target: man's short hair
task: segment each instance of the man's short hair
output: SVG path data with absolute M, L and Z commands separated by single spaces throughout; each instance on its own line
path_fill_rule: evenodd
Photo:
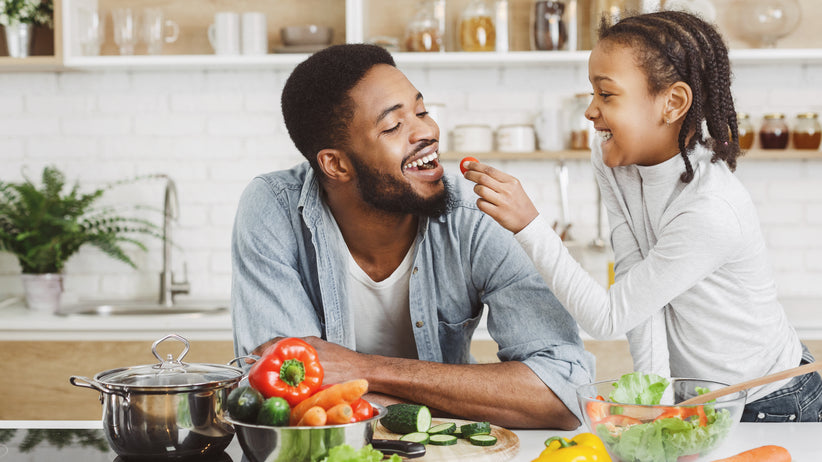
M 390 53 L 379 46 L 363 44 L 346 44 L 332 46 L 317 52 L 295 67 L 285 84 L 282 95 L 281 104 L 285 124 L 291 138 L 298 149 L 308 160 L 315 172 L 320 173 L 316 155 L 320 150 L 328 148 L 344 148 L 348 141 L 347 131 L 349 122 L 353 116 L 354 104 L 349 95 L 349 91 L 358 83 L 371 68 L 378 64 L 386 64 L 397 67 Z

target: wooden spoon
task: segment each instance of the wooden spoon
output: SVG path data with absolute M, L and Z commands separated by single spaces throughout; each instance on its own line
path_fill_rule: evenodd
M 755 379 L 728 386 L 697 396 L 676 404 L 678 405 L 692 405 L 703 404 L 719 397 L 773 382 L 817 371 L 822 369 L 822 362 L 814 362 Z

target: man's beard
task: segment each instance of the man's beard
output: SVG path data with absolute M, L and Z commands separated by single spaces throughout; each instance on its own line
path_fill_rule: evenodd
M 439 180 L 443 187 L 441 191 L 430 197 L 426 198 L 421 196 L 413 190 L 409 184 L 398 180 L 390 174 L 383 173 L 362 162 L 356 153 L 349 152 L 348 156 L 357 175 L 357 187 L 364 201 L 375 209 L 394 214 L 409 214 L 428 217 L 438 217 L 447 211 L 449 200 L 448 190 L 444 185 L 444 180 Z

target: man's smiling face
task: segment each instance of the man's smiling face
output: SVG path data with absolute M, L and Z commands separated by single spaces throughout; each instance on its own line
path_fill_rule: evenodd
M 443 169 L 438 160 L 438 147 L 439 127 L 426 112 L 422 96 L 400 70 L 388 65 L 377 65 L 367 72 L 363 78 L 349 93 L 354 105 L 354 115 L 349 125 L 348 155 L 356 171 L 358 188 L 364 201 L 378 210 L 392 213 L 437 216 L 445 211 L 447 196 L 443 180 Z

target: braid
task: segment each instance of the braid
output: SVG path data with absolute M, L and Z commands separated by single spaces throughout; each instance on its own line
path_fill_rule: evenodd
M 691 86 L 693 97 L 692 104 L 683 121 L 678 137 L 678 145 L 686 168 L 680 179 L 687 184 L 694 178 L 694 172 L 688 156 L 696 145 L 704 142 L 713 152 L 712 163 L 723 159 L 732 171 L 736 166 L 736 158 L 740 155 L 736 115 L 730 86 L 731 74 L 727 48 L 716 28 L 697 17 L 687 13 L 675 11 L 664 11 L 628 17 L 613 25 L 608 25 L 604 19 L 600 26 L 599 39 L 612 41 L 630 46 L 634 49 L 640 65 L 646 74 L 651 94 L 657 95 L 679 80 Z M 703 122 L 707 127 L 709 138 L 704 135 Z

